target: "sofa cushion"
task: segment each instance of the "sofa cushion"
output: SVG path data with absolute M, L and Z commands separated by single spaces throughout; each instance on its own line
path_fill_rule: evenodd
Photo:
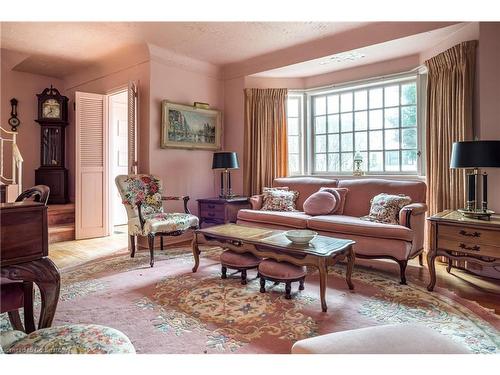
M 338 194 L 336 195 L 326 191 L 321 191 L 314 193 L 305 200 L 303 207 L 306 214 L 314 216 L 317 215 L 326 215 L 334 211 L 340 202 L 340 197 Z
M 348 192 L 348 188 L 337 188 L 323 187 L 319 190 L 322 191 L 328 192 L 335 196 L 338 201 L 338 202 L 337 206 L 328 214 L 333 214 L 342 215 L 344 210 L 346 200 L 346 196 Z
M 290 212 L 270 211 L 243 209 L 238 212 L 238 220 L 266 224 L 273 224 L 287 227 L 304 229 L 307 225 L 307 220 L 312 217 L 302 212 Z
M 402 240 L 410 242 L 413 240 L 413 231 L 405 226 L 366 221 L 356 217 L 341 215 L 325 215 L 312 217 L 307 222 L 307 226 L 309 229 L 327 232 L 351 234 L 369 237 L 384 238 L 388 238 Z
M 298 197 L 299 193 L 297 191 L 272 188 L 264 188 L 263 191 L 264 196 L 263 201 L 262 210 L 273 211 L 296 211 L 296 201 Z
M 402 208 L 411 202 L 411 198 L 404 195 L 394 195 L 383 193 L 373 196 L 369 215 L 362 217 L 361 219 L 375 222 L 391 224 L 399 224 L 399 214 Z
M 403 194 L 408 196 L 412 199 L 412 203 L 425 203 L 426 199 L 426 186 L 425 182 L 417 180 L 408 180 L 402 181 L 379 179 L 348 179 L 339 181 L 338 187 L 344 187 L 349 189 L 349 193 L 347 194 L 345 206 L 343 214 L 351 216 L 360 217 L 368 214 L 370 210 L 370 200 L 379 193 L 396 194 L 394 195 Z
M 273 183 L 273 187 L 281 187 L 285 186 L 290 188 L 290 190 L 294 190 L 299 192 L 299 196 L 296 202 L 296 207 L 298 211 L 303 211 L 303 204 L 308 197 L 314 193 L 320 190 L 321 187 L 337 187 L 337 179 L 331 179 L 312 177 L 288 177 L 286 178 L 276 178 Z

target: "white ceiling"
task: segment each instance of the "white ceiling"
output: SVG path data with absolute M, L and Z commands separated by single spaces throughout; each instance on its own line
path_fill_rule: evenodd
M 437 45 L 452 34 L 466 26 L 463 22 L 462 23 L 410 36 L 350 51 L 364 56 L 353 61 L 349 60 L 335 62 L 328 56 L 259 73 L 252 75 L 258 77 L 293 78 L 298 78 L 312 76 L 382 61 L 417 54 L 433 46 Z
M 115 52 L 133 45 L 149 43 L 159 46 L 179 54 L 217 65 L 223 65 L 236 62 L 302 43 L 322 38 L 362 26 L 367 23 L 352 22 L 128 22 L 1 22 L 1 47 L 13 51 L 24 53 L 29 57 L 15 69 L 35 73 L 62 77 Z

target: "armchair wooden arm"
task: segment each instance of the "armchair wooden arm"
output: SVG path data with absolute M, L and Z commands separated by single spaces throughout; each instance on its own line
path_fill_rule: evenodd
M 188 202 L 190 199 L 190 197 L 188 196 L 162 196 L 162 201 L 179 200 L 183 200 L 184 202 L 184 209 L 185 213 L 190 214 L 192 214 L 191 213 L 188 207 Z

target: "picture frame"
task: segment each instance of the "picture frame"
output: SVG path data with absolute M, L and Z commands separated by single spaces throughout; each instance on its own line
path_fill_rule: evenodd
M 221 149 L 222 124 L 222 114 L 220 110 L 199 108 L 194 106 L 173 103 L 163 99 L 162 105 L 161 140 L 161 148 L 193 149 L 208 150 L 214 151 Z

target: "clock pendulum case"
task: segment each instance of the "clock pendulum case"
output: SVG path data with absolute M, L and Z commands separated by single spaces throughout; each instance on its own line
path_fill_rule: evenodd
M 69 202 L 68 193 L 68 170 L 64 167 L 65 159 L 65 128 L 68 124 L 68 98 L 61 95 L 57 89 L 52 87 L 46 88 L 41 94 L 37 94 L 38 102 L 38 117 L 35 121 L 39 123 L 41 128 L 41 150 L 40 159 L 41 165 L 35 172 L 35 183 L 49 186 L 50 192 L 48 203 L 53 204 L 64 204 Z

